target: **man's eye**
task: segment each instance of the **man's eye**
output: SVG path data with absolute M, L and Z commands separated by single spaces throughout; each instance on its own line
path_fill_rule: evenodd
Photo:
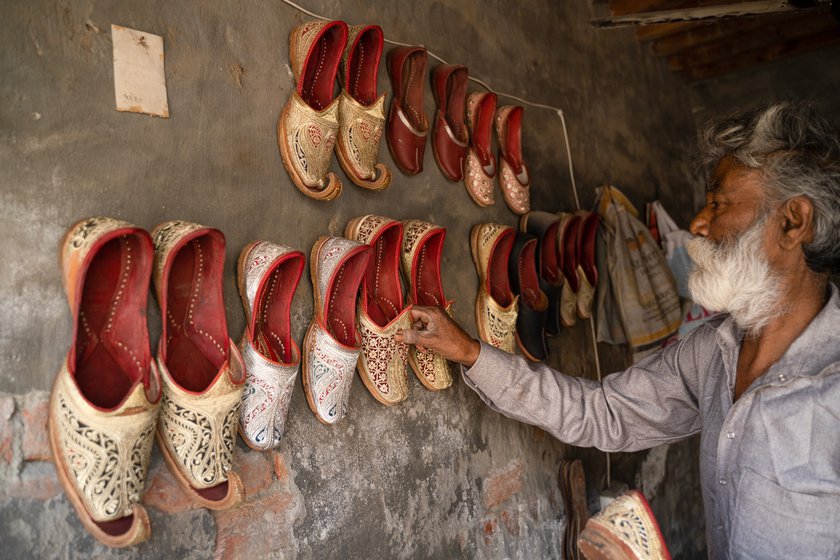
M 709 204 L 712 208 L 717 209 L 720 205 L 719 201 L 713 200 L 709 202 Z

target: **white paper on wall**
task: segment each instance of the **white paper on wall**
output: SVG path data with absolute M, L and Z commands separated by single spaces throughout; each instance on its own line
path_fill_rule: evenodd
M 138 113 L 144 113 L 165 118 L 169 118 L 169 113 L 164 68 L 163 37 L 115 25 L 111 25 L 113 48 L 116 110 Z

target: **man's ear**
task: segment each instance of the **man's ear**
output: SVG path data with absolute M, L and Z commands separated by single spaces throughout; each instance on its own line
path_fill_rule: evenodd
M 804 196 L 797 196 L 785 201 L 782 205 L 782 234 L 780 240 L 780 246 L 785 249 L 792 249 L 799 245 L 808 244 L 813 240 L 813 206 L 811 200 Z

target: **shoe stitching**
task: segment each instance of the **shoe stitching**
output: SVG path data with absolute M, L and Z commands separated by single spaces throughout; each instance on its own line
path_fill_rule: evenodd
M 280 353 L 281 358 L 278 361 L 285 359 L 286 351 L 284 343 L 278 335 L 272 331 L 269 331 L 270 336 L 279 344 L 281 352 Z
M 332 296 L 338 292 L 346 269 L 343 266 L 338 273 L 332 294 L 330 296 L 329 313 L 330 317 L 329 321 L 331 329 L 333 327 L 333 323 L 336 322 L 341 326 L 344 332 L 344 336 L 342 340 L 349 340 L 349 333 L 346 325 L 339 317 L 335 316 L 334 308 L 335 304 L 335 298 Z
M 361 74 L 364 61 L 364 44 L 360 41 L 358 45 L 359 56 L 357 70 L 355 78 L 353 85 L 353 93 L 356 94 L 358 93 L 359 83 L 361 78 Z
M 380 282 L 383 256 L 385 252 L 385 242 L 384 238 L 380 238 L 376 244 L 376 259 L 374 291 L 374 298 L 381 310 L 382 306 L 380 302 L 384 302 L 389 305 L 395 316 L 399 313 L 398 307 L 388 298 L 380 294 Z M 389 314 L 385 313 L 386 317 Z
M 415 77 L 416 70 L 414 60 L 409 56 L 409 75 L 407 80 L 404 94 L 404 98 L 408 98 L 408 92 Z M 410 106 L 405 108 L 410 110 L 414 117 L 416 123 L 422 123 L 422 120 L 419 115 L 415 107 Z
M 120 274 L 120 279 L 116 295 L 112 301 L 109 311 L 108 318 L 106 325 L 102 332 L 107 332 L 111 329 L 117 306 L 118 306 L 125 288 L 131 268 L 131 251 L 130 246 L 125 235 L 120 237 L 120 243 L 126 252 L 126 264 L 122 268 Z
M 420 253 L 418 257 L 417 279 L 418 283 L 422 277 L 422 273 L 424 262 L 425 264 L 427 246 L 425 245 L 420 249 Z M 422 290 L 423 295 L 424 294 L 434 301 L 437 306 L 441 306 L 441 304 L 437 297 L 433 294 L 425 290 Z
M 320 75 L 323 68 L 327 47 L 327 41 L 326 37 L 322 37 L 318 44 L 318 66 L 312 80 L 309 92 L 307 97 L 311 100 L 314 105 L 316 105 L 319 110 L 323 108 L 319 99 L 313 99 L 313 94 Z
M 139 360 L 131 349 L 119 341 L 115 341 L 115 344 L 129 354 L 131 359 L 141 374 L 143 373 L 143 369 Z
M 200 240 L 194 239 L 192 242 L 195 253 L 198 255 L 198 280 L 194 283 L 188 311 L 189 324 L 195 326 L 198 333 L 204 335 L 210 340 L 224 357 L 224 350 L 220 343 L 209 333 L 196 325 L 193 318 L 193 312 L 198 296 L 204 270 L 204 259 Z

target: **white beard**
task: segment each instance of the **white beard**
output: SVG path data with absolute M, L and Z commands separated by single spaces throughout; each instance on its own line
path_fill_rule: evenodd
M 687 242 L 686 249 L 695 265 L 689 279 L 689 289 L 695 302 L 711 311 L 728 312 L 739 327 L 751 335 L 757 334 L 772 319 L 781 313 L 782 307 L 780 300 L 781 291 L 779 279 L 772 271 L 764 252 L 763 243 L 767 220 L 763 216 L 734 241 L 717 244 L 705 238 L 697 237 Z

